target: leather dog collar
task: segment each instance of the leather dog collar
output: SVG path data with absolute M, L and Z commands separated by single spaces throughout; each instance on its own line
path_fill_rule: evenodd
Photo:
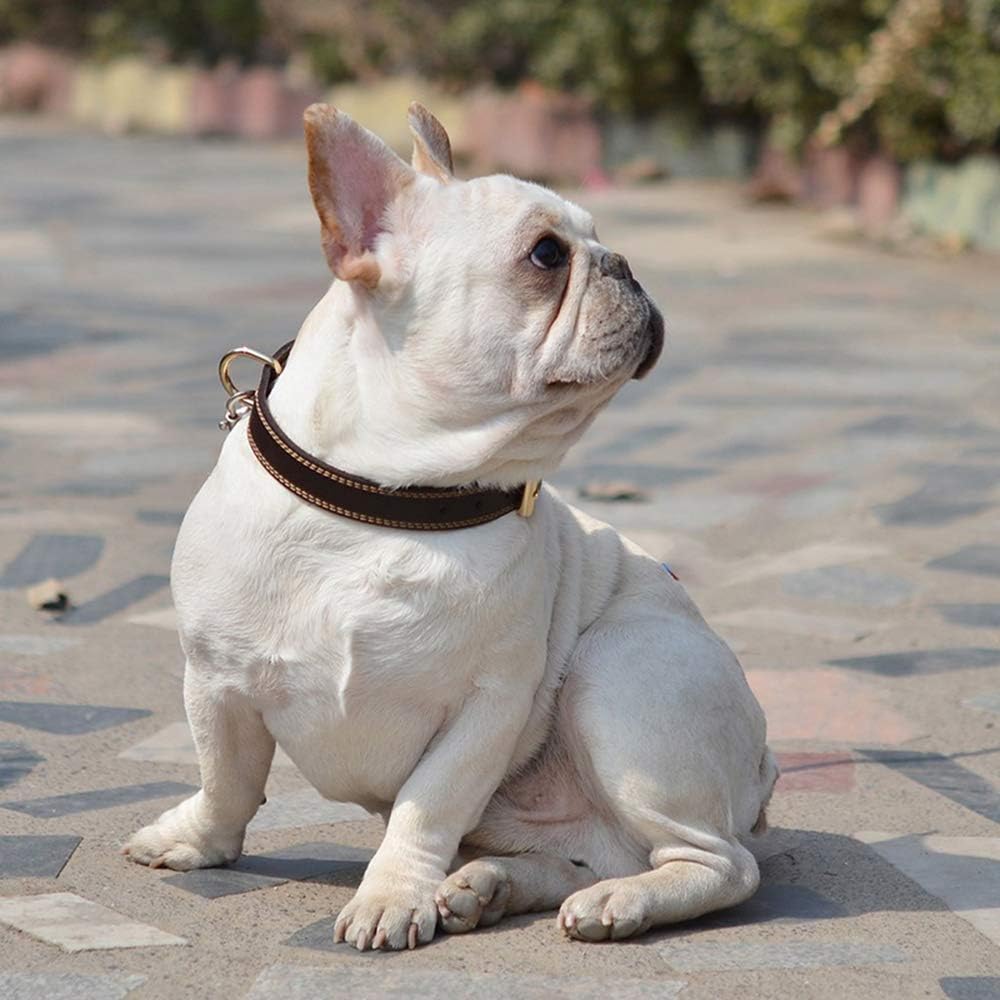
M 219 426 L 231 426 L 241 413 L 233 404 L 249 409 L 248 438 L 252 451 L 265 470 L 282 485 L 308 503 L 335 514 L 368 524 L 412 530 L 452 530 L 484 524 L 515 511 L 526 518 L 531 515 L 541 482 L 531 480 L 523 486 L 508 490 L 470 487 L 445 488 L 431 487 L 387 488 L 367 479 L 351 475 L 325 463 L 296 446 L 279 427 L 269 407 L 268 396 L 293 346 L 293 341 L 285 345 L 271 358 L 243 348 L 229 353 L 220 361 L 220 377 L 231 394 L 227 410 L 230 417 Z M 265 362 L 256 392 L 238 392 L 228 378 L 228 364 L 236 354 L 248 355 Z

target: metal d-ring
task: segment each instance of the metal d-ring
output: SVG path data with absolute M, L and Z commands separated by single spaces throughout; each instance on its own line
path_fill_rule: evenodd
M 260 363 L 267 365 L 273 369 L 276 375 L 280 375 L 283 369 L 281 362 L 274 358 L 245 346 L 241 346 L 226 353 L 220 360 L 218 369 L 220 381 L 230 396 L 234 396 L 240 391 L 233 382 L 229 374 L 229 369 L 233 361 L 240 356 L 247 357 Z
M 220 381 L 228 394 L 225 417 L 219 422 L 220 429 L 229 430 L 245 415 L 249 412 L 253 405 L 254 390 L 239 390 L 230 376 L 229 371 L 232 362 L 238 357 L 246 357 L 271 367 L 278 376 L 283 370 L 283 364 L 275 358 L 252 349 L 246 346 L 242 346 L 226 353 L 220 360 L 218 370 Z

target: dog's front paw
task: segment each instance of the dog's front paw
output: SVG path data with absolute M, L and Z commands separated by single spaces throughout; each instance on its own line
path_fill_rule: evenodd
M 334 926 L 334 942 L 347 942 L 361 951 L 367 950 L 415 948 L 419 944 L 429 943 L 434 937 L 438 914 L 434 898 L 434 886 L 421 883 L 409 884 L 407 880 L 401 879 L 393 884 L 383 882 L 360 887 L 352 900 L 341 911 Z
M 216 832 L 206 836 L 191 819 L 186 802 L 161 815 L 156 822 L 142 828 L 133 835 L 121 852 L 131 860 L 154 868 L 165 867 L 180 871 L 224 865 L 238 859 L 242 849 L 242 834 L 225 836 Z
M 449 933 L 464 933 L 479 927 L 492 926 L 502 918 L 510 895 L 511 887 L 507 872 L 495 862 L 483 860 L 474 860 L 449 876 L 438 888 L 435 898 L 443 929 Z
M 650 921 L 647 915 L 647 901 L 641 888 L 636 886 L 636 879 L 609 879 L 573 893 L 563 902 L 558 915 L 558 925 L 568 938 L 591 942 L 609 939 L 618 940 L 641 934 L 650 927 Z

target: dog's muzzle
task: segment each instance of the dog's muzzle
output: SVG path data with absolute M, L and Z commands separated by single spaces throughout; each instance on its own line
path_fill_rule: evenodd
M 654 367 L 662 352 L 665 336 L 664 322 L 658 309 L 649 301 L 650 315 L 644 331 L 644 336 L 648 341 L 649 346 L 633 376 L 634 379 L 641 379 Z

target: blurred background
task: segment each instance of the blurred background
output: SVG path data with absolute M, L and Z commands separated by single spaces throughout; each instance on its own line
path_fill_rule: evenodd
M 508 170 L 537 179 L 596 187 L 674 177 L 750 177 L 753 198 L 797 200 L 827 212 L 830 231 L 898 242 L 922 235 L 943 247 L 1000 249 L 1000 0 L 636 0 L 618 5 L 601 0 L 370 0 L 0 0 L 0 110 L 42 114 L 106 131 L 297 140 L 303 107 L 319 98 L 340 105 L 405 151 L 405 104 L 416 96 L 432 107 L 449 129 L 460 161 L 471 171 Z

